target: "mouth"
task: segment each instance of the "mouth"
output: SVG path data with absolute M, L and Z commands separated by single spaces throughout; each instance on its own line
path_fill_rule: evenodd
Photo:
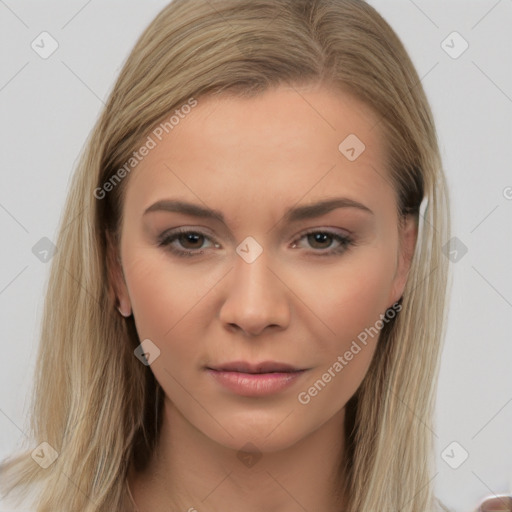
M 250 397 L 261 397 L 278 393 L 288 388 L 297 382 L 308 369 L 300 368 L 285 363 L 268 361 L 255 364 L 244 362 L 235 362 L 208 367 L 205 368 L 214 381 L 224 389 L 241 396 Z
M 233 362 L 210 367 L 205 367 L 209 370 L 223 372 L 232 372 L 250 374 L 286 373 L 291 373 L 304 371 L 306 369 L 298 368 L 286 363 L 267 361 L 253 364 L 241 361 Z

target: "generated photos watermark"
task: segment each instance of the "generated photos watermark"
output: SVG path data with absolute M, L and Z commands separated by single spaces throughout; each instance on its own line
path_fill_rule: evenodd
M 380 314 L 380 319 L 376 321 L 374 325 L 361 331 L 357 337 L 357 340 L 353 340 L 351 346 L 343 355 L 339 355 L 336 360 L 316 382 L 305 391 L 301 391 L 297 397 L 300 404 L 305 405 L 309 404 L 313 398 L 319 394 L 349 363 L 362 349 L 361 345 L 366 346 L 369 339 L 376 337 L 384 326 L 395 318 L 402 308 L 401 304 L 395 303 L 392 307 L 387 310 L 385 314 Z
M 145 142 L 138 150 L 133 152 L 131 157 L 126 161 L 124 165 L 117 170 L 101 187 L 97 187 L 94 191 L 94 197 L 99 200 L 104 199 L 108 193 L 115 189 L 128 174 L 141 162 L 163 139 L 165 135 L 170 133 L 187 115 L 191 113 L 192 109 L 198 105 L 198 101 L 192 97 L 186 104 L 175 110 L 173 115 L 168 120 L 161 123 L 148 135 Z

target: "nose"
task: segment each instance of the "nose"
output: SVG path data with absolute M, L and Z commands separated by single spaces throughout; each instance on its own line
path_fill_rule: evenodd
M 289 297 L 287 293 L 287 289 L 275 271 L 269 268 L 265 252 L 255 261 L 248 263 L 240 257 L 236 257 L 233 270 L 229 274 L 225 290 L 225 297 L 220 310 L 220 320 L 227 329 L 234 332 L 238 330 L 249 336 L 256 336 L 262 334 L 266 329 L 273 330 L 281 330 L 288 327 L 290 319 L 290 312 Z

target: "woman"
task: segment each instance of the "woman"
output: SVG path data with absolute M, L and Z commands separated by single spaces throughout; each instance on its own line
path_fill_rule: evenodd
M 38 363 L 33 412 L 34 448 L 2 465 L 2 492 L 37 489 L 37 511 L 193 510 L 423 512 L 443 509 L 433 494 L 432 416 L 444 322 L 448 260 L 440 252 L 449 235 L 448 201 L 432 115 L 416 71 L 396 34 L 372 7 L 359 0 L 175 0 L 160 13 L 143 34 L 126 63 L 88 143 L 72 184 L 52 266 Z

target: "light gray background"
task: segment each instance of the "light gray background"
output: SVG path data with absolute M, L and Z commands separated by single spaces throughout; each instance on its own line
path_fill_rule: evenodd
M 469 250 L 457 263 L 452 263 L 453 287 L 447 336 L 440 377 L 436 418 L 437 470 L 435 481 L 437 495 L 457 512 L 472 511 L 481 499 L 491 494 L 512 491 L 512 343 L 509 324 L 512 314 L 512 171 L 512 0 L 451 1 L 405 0 L 375 0 L 371 1 L 402 38 L 418 70 L 435 114 L 453 208 L 454 234 Z M 126 57 L 139 34 L 167 2 L 163 0 L 115 1 L 111 0 L 35 1 L 0 0 L 0 131 L 1 150 L 0 225 L 2 243 L 0 277 L 0 309 L 2 332 L 0 367 L 0 459 L 22 443 L 27 422 L 28 394 L 32 380 L 44 289 L 49 267 L 32 253 L 32 248 L 43 236 L 54 240 L 70 177 L 78 155 Z M 48 59 L 42 59 L 30 46 L 42 31 L 48 31 L 60 46 Z M 453 54 L 463 48 L 457 36 L 446 37 L 456 30 L 470 45 L 456 60 L 447 54 L 442 45 Z M 459 464 L 465 449 L 469 457 L 456 470 L 449 466 Z

